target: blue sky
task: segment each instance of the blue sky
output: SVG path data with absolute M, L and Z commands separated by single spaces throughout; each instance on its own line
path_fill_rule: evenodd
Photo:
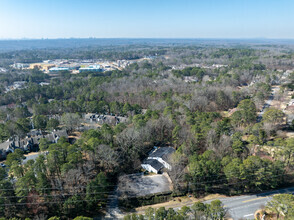
M 283 38 L 294 39 L 294 0 L 0 0 L 0 39 L 15 38 L 86 38 L 90 37 L 103 38 Z

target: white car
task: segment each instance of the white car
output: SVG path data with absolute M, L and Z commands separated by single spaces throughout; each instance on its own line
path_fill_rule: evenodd
M 3 163 L 0 163 L 0 166 L 4 168 L 5 167 L 7 166 Z

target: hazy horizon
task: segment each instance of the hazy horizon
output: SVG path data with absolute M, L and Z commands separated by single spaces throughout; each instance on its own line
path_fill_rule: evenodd
M 78 0 L 49 0 L 39 1 L 29 0 L 25 1 L 17 0 L 2 0 L 0 10 L 0 40 L 36 39 L 103 38 L 144 38 L 201 39 L 294 39 L 294 24 L 291 22 L 294 18 L 292 11 L 294 2 L 289 0 L 276 1 L 272 0 L 242 0 L 238 1 L 230 0 L 219 1 L 215 0 L 202 1 L 198 0 L 192 1 L 167 0 L 157 1 L 153 0 L 143 1 L 128 0 L 124 1 L 112 0 L 108 1 L 104 0 L 95 1 L 91 0 L 84 1 Z
M 87 39 L 102 39 L 100 40 L 107 39 L 163 39 L 182 40 L 294 40 L 294 38 L 277 38 L 257 37 L 245 38 L 239 37 L 234 38 L 226 37 L 228 38 L 210 37 L 205 38 L 191 37 L 144 37 L 70 37 L 46 38 L 28 38 L 25 37 L 21 38 L 0 38 L 0 40 L 67 40 L 76 39 L 80 40 Z

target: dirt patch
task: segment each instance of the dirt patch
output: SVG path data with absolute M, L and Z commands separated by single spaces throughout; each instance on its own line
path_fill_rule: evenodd
M 288 138 L 294 138 L 294 132 L 287 132 L 286 135 Z

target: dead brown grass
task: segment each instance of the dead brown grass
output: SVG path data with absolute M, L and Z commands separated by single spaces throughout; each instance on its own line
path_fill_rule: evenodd
M 151 205 L 139 207 L 135 209 L 138 214 L 140 214 L 144 213 L 147 208 L 151 207 L 155 209 L 162 207 L 165 207 L 166 209 L 171 208 L 175 208 L 179 207 L 192 205 L 196 202 L 201 201 L 201 202 L 209 200 L 222 198 L 226 197 L 226 196 L 218 194 L 212 194 L 200 199 L 198 199 L 194 197 L 189 197 L 187 196 L 174 198 L 173 200 L 167 202 Z

